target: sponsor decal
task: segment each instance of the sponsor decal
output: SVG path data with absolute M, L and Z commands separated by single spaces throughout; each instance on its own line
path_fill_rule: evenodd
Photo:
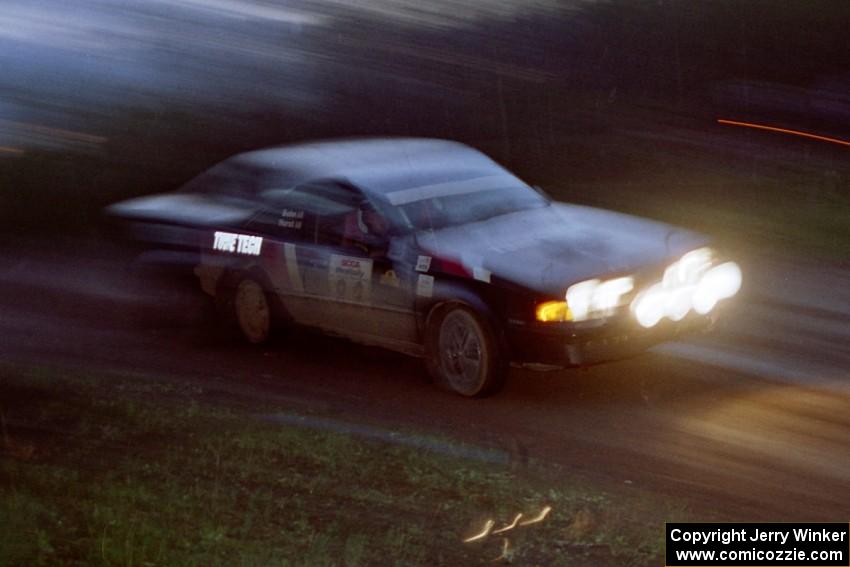
M 332 255 L 329 264 L 329 282 L 331 293 L 338 299 L 359 302 L 369 302 L 373 264 L 371 259 L 338 255 Z
M 417 261 L 415 269 L 419 272 L 425 272 L 429 271 L 431 263 L 432 258 L 429 256 L 419 255 Z
M 397 275 L 393 269 L 389 269 L 381 275 L 380 282 L 383 285 L 394 287 L 399 287 L 400 281 Z
M 434 277 L 429 275 L 420 274 L 417 279 L 416 294 L 420 296 L 427 297 L 432 297 L 433 295 Z
M 284 257 L 290 286 L 293 291 L 300 293 L 304 291 L 304 287 L 299 268 L 296 252 L 296 245 L 291 243 L 284 243 Z
M 480 267 L 474 267 L 473 270 L 473 275 L 474 279 L 478 280 L 483 282 L 490 283 L 491 279 L 491 273 L 490 271 Z
M 303 224 L 304 211 L 299 211 L 288 209 L 283 209 L 281 213 L 281 218 L 277 221 L 278 226 L 285 228 L 301 229 Z
M 224 252 L 256 256 L 260 255 L 263 239 L 262 237 L 256 236 L 217 231 L 214 234 L 213 249 Z

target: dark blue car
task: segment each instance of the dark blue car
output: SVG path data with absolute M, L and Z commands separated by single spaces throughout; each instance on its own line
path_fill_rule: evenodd
M 510 363 L 555 367 L 591 365 L 632 355 L 684 331 L 708 326 L 716 315 L 716 305 L 737 293 L 742 279 L 738 266 L 711 247 L 704 236 L 653 221 L 599 209 L 554 202 L 477 151 L 459 143 L 427 139 L 370 139 L 320 142 L 260 150 L 234 156 L 195 178 L 178 192 L 120 202 L 109 209 L 134 236 L 162 247 L 195 251 L 201 288 L 215 298 L 223 316 L 234 323 L 249 342 L 265 342 L 276 318 L 425 358 L 429 370 L 439 384 L 464 396 L 482 396 L 500 389 Z

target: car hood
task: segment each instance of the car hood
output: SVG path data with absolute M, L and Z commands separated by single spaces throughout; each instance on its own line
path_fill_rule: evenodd
M 517 212 L 466 225 L 419 233 L 416 240 L 423 251 L 436 257 L 460 263 L 478 279 L 497 278 L 546 294 L 563 295 L 569 285 L 590 278 L 633 273 L 643 268 L 658 266 L 674 260 L 689 250 L 705 244 L 707 239 L 699 234 L 658 222 L 602 209 L 559 203 L 554 203 L 548 207 Z

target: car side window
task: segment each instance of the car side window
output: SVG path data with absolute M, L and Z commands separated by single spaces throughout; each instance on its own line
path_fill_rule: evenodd
M 350 208 L 344 212 L 333 212 L 318 219 L 317 243 L 332 246 L 351 249 L 353 251 L 375 255 L 385 252 L 388 245 L 388 223 L 380 213 L 364 198 L 354 207 Z
M 320 180 L 306 183 L 294 189 L 309 199 L 309 207 L 316 213 L 316 221 L 315 240 L 317 244 L 336 247 L 345 245 L 346 227 L 350 225 L 350 220 L 356 213 L 358 205 L 364 197 L 360 191 L 349 183 L 338 180 Z
M 344 242 L 346 220 L 354 209 L 342 215 L 336 214 L 327 215 L 317 218 L 317 238 L 316 243 L 318 244 L 337 247 L 343 246 Z
M 262 234 L 282 240 L 306 242 L 314 242 L 315 236 L 316 216 L 305 211 L 285 206 L 274 206 L 264 205 L 249 221 L 247 227 L 252 230 Z
M 359 191 L 351 185 L 335 180 L 311 181 L 291 188 L 271 188 L 261 193 L 265 214 L 257 216 L 257 220 L 273 226 L 278 234 L 288 234 L 303 241 L 338 246 L 342 244 L 346 217 L 357 210 L 358 199 L 363 199 Z

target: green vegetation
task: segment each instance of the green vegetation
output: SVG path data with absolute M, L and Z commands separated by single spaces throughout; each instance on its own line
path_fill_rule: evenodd
M 492 564 L 509 536 L 508 556 L 521 565 L 650 565 L 659 563 L 664 519 L 683 519 L 682 508 L 633 491 L 616 496 L 572 480 L 565 473 L 535 465 L 518 473 L 514 468 L 468 461 L 340 434 L 277 424 L 258 418 L 264 413 L 286 409 L 267 402 L 256 403 L 192 384 L 123 376 L 78 374 L 55 370 L 2 367 L 0 371 L 0 413 L 3 424 L 0 466 L 0 565 L 347 565 L 453 565 Z M 471 543 L 461 541 L 481 530 L 487 519 L 494 519 L 496 530 L 520 512 L 530 519 L 546 506 L 553 508 L 544 521 Z

